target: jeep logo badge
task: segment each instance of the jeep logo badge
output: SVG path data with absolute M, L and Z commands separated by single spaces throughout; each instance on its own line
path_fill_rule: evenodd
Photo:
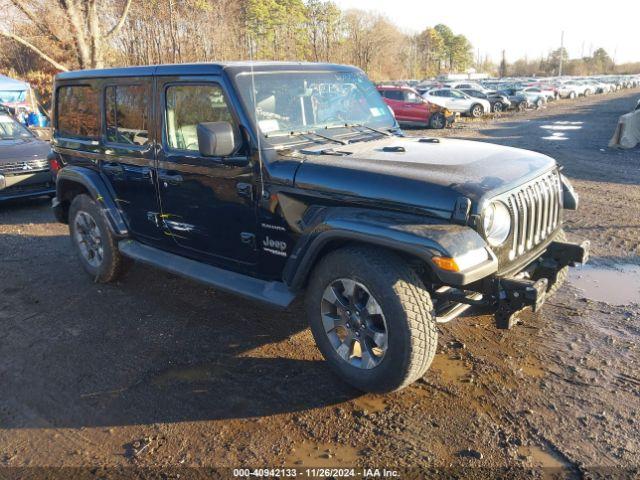
M 263 243 L 263 250 L 273 254 L 286 257 L 287 256 L 286 251 L 287 246 L 286 242 L 278 240 L 274 240 L 267 236 L 263 240 L 262 245 Z

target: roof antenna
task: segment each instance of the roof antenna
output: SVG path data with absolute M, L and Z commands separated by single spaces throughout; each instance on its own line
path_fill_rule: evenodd
M 261 133 L 258 121 L 258 117 L 255 82 L 254 63 L 254 50 L 256 47 L 255 37 L 249 36 L 248 40 L 249 44 L 249 54 L 251 78 L 252 100 L 253 104 L 254 121 L 256 132 L 258 155 L 259 171 L 260 179 L 261 199 L 264 199 L 265 191 L 263 173 L 263 163 L 261 145 Z

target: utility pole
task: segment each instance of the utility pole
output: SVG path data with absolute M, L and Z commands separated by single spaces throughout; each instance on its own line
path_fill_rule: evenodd
M 564 46 L 564 31 L 562 31 L 561 34 L 560 56 L 559 65 L 558 76 L 561 77 L 562 75 L 563 60 Z

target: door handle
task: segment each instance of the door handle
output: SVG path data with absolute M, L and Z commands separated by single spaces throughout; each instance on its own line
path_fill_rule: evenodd
M 183 177 L 179 173 L 171 172 L 167 172 L 163 173 L 158 174 L 159 181 L 160 180 L 168 184 L 178 184 L 182 182 L 183 182 Z
M 102 169 L 107 172 L 114 173 L 122 173 L 124 169 L 123 170 L 123 166 L 119 163 L 115 162 L 110 162 L 102 164 Z

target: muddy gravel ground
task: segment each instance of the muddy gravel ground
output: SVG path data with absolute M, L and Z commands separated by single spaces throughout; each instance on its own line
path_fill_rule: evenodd
M 640 258 L 640 150 L 618 151 L 606 148 L 619 115 L 631 109 L 640 92 L 636 91 L 554 103 L 542 110 L 481 121 L 462 121 L 446 131 L 407 130 L 410 135 L 470 138 L 541 151 L 559 160 L 581 196 L 581 210 L 567 214 L 568 237 L 592 240 L 593 264 L 620 272 L 584 291 L 569 283 L 537 314 L 523 313 L 521 324 L 509 331 L 497 331 L 490 316 L 471 314 L 440 327 L 440 348 L 431 369 L 420 381 L 400 392 L 388 395 L 362 395 L 334 377 L 323 362 L 305 322 L 300 304 L 287 312 L 277 312 L 137 264 L 117 285 L 98 285 L 85 276 L 71 250 L 66 226 L 55 223 L 45 200 L 0 205 L 0 478 L 103 478 L 135 476 L 142 478 L 215 478 L 233 475 L 227 468 L 248 467 L 359 467 L 396 469 L 404 478 L 430 476 L 575 478 L 588 477 L 634 477 L 640 467 L 640 310 L 637 297 L 615 303 L 596 300 L 599 292 L 616 291 L 637 281 Z M 571 278 L 575 285 L 585 272 L 573 271 Z

